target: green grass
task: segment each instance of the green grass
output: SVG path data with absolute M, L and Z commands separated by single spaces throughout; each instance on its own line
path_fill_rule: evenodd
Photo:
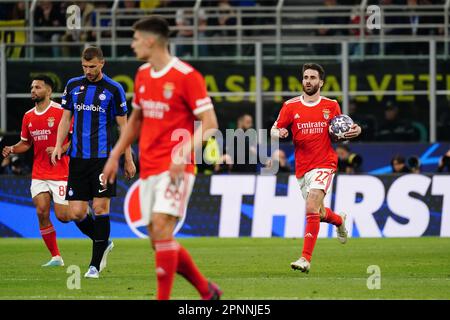
M 179 241 L 189 250 L 204 274 L 219 284 L 224 291 L 223 299 L 450 299 L 450 238 L 352 239 L 345 245 L 340 245 L 336 239 L 318 239 L 310 272 L 306 274 L 291 270 L 289 264 L 298 258 L 302 245 L 302 239 L 285 239 L 279 238 L 261 239 L 247 238 L 231 239 L 209 238 L 179 239 Z M 49 254 L 40 239 L 0 239 L 0 299 L 155 299 L 156 281 L 154 269 L 154 256 L 148 240 L 114 240 L 116 246 L 108 259 L 108 266 L 102 273 L 100 279 L 81 279 L 81 290 L 68 290 L 66 284 L 69 276 L 66 272 L 68 265 L 79 265 L 82 277 L 90 260 L 91 244 L 89 240 L 59 240 L 59 244 L 66 266 L 62 268 L 43 268 L 39 266 L 49 260 Z M 172 299 L 198 299 L 198 293 L 181 277 L 177 275 L 172 293 Z M 371 265 L 378 265 L 381 270 L 381 290 L 371 290 L 367 289 L 367 268 Z

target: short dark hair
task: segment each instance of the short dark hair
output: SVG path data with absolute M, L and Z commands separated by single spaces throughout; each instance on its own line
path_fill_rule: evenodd
M 102 52 L 101 48 L 93 46 L 89 47 L 88 47 L 83 50 L 82 57 L 83 59 L 89 61 L 95 58 L 98 58 L 98 60 L 104 60 L 103 52 Z
M 133 24 L 133 31 L 139 31 L 153 33 L 161 38 L 166 41 L 169 39 L 170 34 L 170 30 L 169 25 L 167 21 L 164 17 L 157 15 L 152 15 L 152 16 L 141 19 Z
M 54 88 L 54 83 L 52 79 L 49 76 L 41 74 L 42 75 L 37 75 L 32 78 L 32 81 L 38 80 L 36 81 L 42 81 L 47 85 L 53 90 Z
M 401 154 L 398 154 L 394 155 L 394 156 L 391 161 L 391 165 L 393 165 L 394 161 L 395 161 L 401 164 L 406 164 L 406 162 L 404 156 L 400 155 Z
M 320 80 L 324 80 L 325 74 L 324 68 L 320 65 L 315 63 L 305 63 L 302 68 L 302 77 L 306 70 L 310 69 L 318 71 Z

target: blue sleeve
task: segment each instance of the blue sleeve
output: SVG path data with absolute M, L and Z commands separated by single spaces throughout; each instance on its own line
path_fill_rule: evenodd
M 116 92 L 114 94 L 113 100 L 113 104 L 114 116 L 122 116 L 126 115 L 128 110 L 127 105 L 126 96 L 123 87 L 119 84 L 118 83 Z
M 73 89 L 71 85 L 72 80 L 69 80 L 65 88 L 62 96 L 61 107 L 72 112 L 74 112 L 72 97 L 71 90 Z

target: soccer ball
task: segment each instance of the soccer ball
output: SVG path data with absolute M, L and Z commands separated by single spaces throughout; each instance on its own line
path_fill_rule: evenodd
M 341 114 L 342 115 L 338 115 L 331 119 L 329 126 L 329 133 L 333 141 L 344 140 L 345 140 L 345 138 L 344 134 L 348 132 L 353 124 L 354 124 L 353 120 L 347 115 Z

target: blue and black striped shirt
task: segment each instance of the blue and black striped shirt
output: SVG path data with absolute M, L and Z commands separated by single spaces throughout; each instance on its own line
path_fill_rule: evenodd
M 113 146 L 113 142 L 111 138 L 112 126 L 115 122 L 115 116 L 125 116 L 127 113 L 127 105 L 125 93 L 123 87 L 117 82 L 103 74 L 103 78 L 97 82 L 90 82 L 83 76 L 70 79 L 67 84 L 62 99 L 61 106 L 65 109 L 71 111 L 74 117 L 74 124 L 70 150 L 68 152 L 69 156 L 73 158 L 91 159 L 92 158 L 107 158 Z

